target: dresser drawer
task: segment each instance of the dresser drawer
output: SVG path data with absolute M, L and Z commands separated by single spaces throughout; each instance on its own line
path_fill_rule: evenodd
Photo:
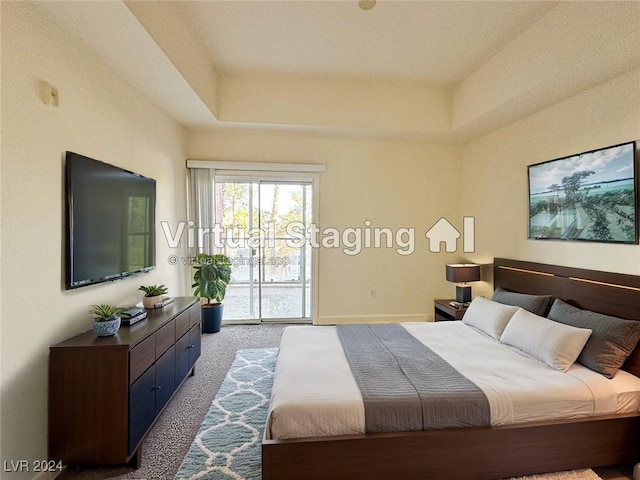
M 129 385 L 133 384 L 156 360 L 156 339 L 154 334 L 144 340 L 130 351 L 130 372 Z
M 166 325 L 159 329 L 155 335 L 156 339 L 156 359 L 160 357 L 174 344 L 176 339 L 175 328 L 175 321 L 173 320 Z
M 190 326 L 190 314 L 188 309 L 176 317 L 175 321 L 176 339 L 180 338 L 189 330 Z
M 190 322 L 190 327 L 192 327 L 197 324 L 201 324 L 201 313 L 202 309 L 200 303 L 198 303 L 193 306 L 189 308 Z
M 136 447 L 154 420 L 156 415 L 155 408 L 155 368 L 150 368 L 130 387 L 129 394 L 129 427 L 128 452 L 131 453 Z

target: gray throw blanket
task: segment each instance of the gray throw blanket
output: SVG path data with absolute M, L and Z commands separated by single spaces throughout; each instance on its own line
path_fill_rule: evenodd
M 367 433 L 454 428 L 490 425 L 490 408 L 487 398 L 480 388 L 460 373 L 441 357 L 415 338 L 400 324 L 384 325 L 338 325 L 337 331 L 350 366 L 361 392 L 364 401 L 366 429 Z

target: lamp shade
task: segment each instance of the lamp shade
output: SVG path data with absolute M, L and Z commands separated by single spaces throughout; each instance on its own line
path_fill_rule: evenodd
M 478 281 L 480 280 L 480 266 L 475 264 L 448 264 L 446 267 L 446 280 L 450 282 L 460 283 Z

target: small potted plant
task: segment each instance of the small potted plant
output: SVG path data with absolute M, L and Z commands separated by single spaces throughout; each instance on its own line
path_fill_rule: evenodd
M 143 298 L 143 306 L 147 309 L 154 309 L 156 304 L 160 304 L 164 301 L 164 297 L 168 292 L 168 288 L 164 285 L 152 285 L 150 286 L 140 286 L 139 290 L 143 291 L 145 294 Z
M 194 260 L 194 282 L 192 285 L 195 295 L 206 300 L 202 305 L 202 329 L 203 333 L 215 333 L 220 331 L 222 321 L 223 307 L 223 302 L 227 287 L 231 279 L 231 263 L 228 257 L 222 254 L 198 254 Z
M 94 305 L 92 309 L 88 312 L 94 316 L 93 330 L 97 336 L 112 336 L 117 332 L 120 327 L 121 321 L 120 315 L 125 309 L 121 308 L 117 308 L 107 304 L 100 305 Z

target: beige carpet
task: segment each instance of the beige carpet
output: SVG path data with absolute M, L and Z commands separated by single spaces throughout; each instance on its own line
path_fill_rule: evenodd
M 593 470 L 587 469 L 585 470 L 577 470 L 565 472 L 561 472 L 544 474 L 521 477 L 517 477 L 518 480 L 600 480 L 600 478 Z M 512 480 L 516 480 L 516 479 L 509 479 Z
M 188 379 L 158 420 L 144 441 L 142 448 L 142 467 L 136 470 L 120 467 L 69 468 L 59 476 L 57 480 L 90 480 L 123 479 L 168 480 L 173 478 L 197 433 L 201 423 L 235 356 L 236 351 L 240 349 L 279 346 L 280 334 L 285 325 L 270 325 L 244 325 L 224 326 L 219 333 L 202 336 L 202 355 L 196 366 L 196 375 Z M 624 466 L 619 468 L 605 469 L 595 469 L 598 475 L 588 470 L 522 477 L 517 480 L 632 480 L 631 467 Z M 474 480 L 471 473 L 468 480 Z
M 607 467 L 596 468 L 593 470 L 588 469 L 584 470 L 577 470 L 565 472 L 549 473 L 549 474 L 520 477 L 516 480 L 599 480 L 632 480 L 632 474 L 633 466 L 627 465 Z
M 634 465 L 619 465 L 619 466 L 596 468 L 594 469 L 600 478 L 604 480 L 633 480 L 633 471 Z

